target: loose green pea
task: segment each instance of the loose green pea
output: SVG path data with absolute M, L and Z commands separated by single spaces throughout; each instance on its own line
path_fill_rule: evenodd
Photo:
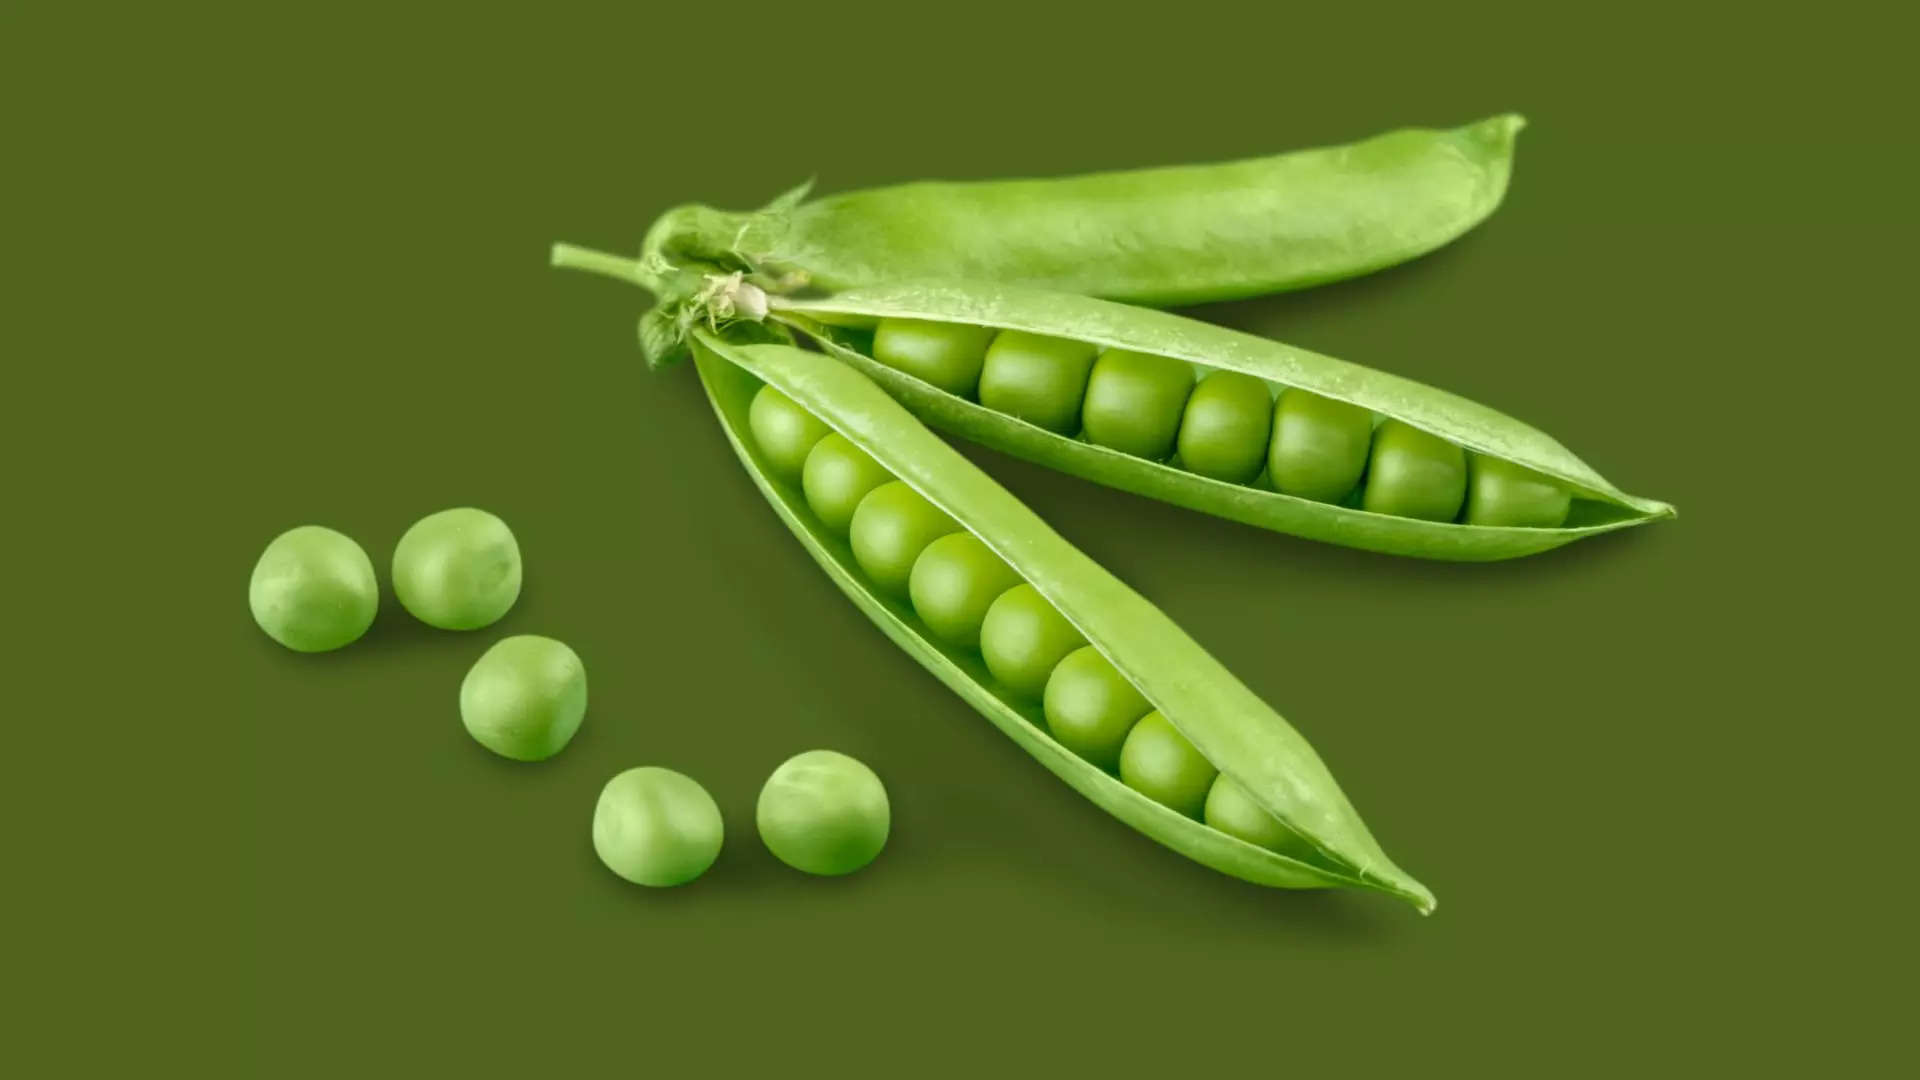
M 1565 520 L 1571 504 L 1571 493 L 1565 486 L 1532 470 L 1506 460 L 1476 453 L 1468 453 L 1468 489 L 1465 519 L 1466 524 L 1547 528 L 1559 527 Z
M 1131 729 L 1153 708 L 1146 698 L 1091 644 L 1071 652 L 1053 668 L 1044 691 L 1043 706 L 1047 727 L 1056 740 L 1076 755 L 1104 770 L 1116 770 L 1121 750 Z
M 658 767 L 637 767 L 618 774 L 603 787 L 595 808 L 592 829 L 594 849 L 606 867 L 630 882 L 653 887 L 681 885 L 702 875 L 716 860 L 724 839 L 723 819 L 713 798 L 700 784 L 681 773 Z
M 876 586 L 897 596 L 907 594 L 914 563 L 933 540 L 961 529 L 958 523 L 902 481 L 894 481 L 875 488 L 860 501 L 852 517 L 849 531 L 851 548 L 856 561 Z
M 892 474 L 862 450 L 837 432 L 818 440 L 806 458 L 802 476 L 802 486 L 807 503 L 824 525 L 836 533 L 846 535 L 857 506 L 869 492 L 892 479 Z
M 1030 584 L 1022 583 L 1001 594 L 988 609 L 981 626 L 980 645 L 985 664 L 996 679 L 1021 698 L 1041 700 L 1054 667 L 1069 653 L 1086 644 L 1085 637 Z
M 756 394 L 749 407 L 749 426 L 755 442 L 777 476 L 790 481 L 800 477 L 809 453 L 830 431 L 829 426 L 771 386 L 764 386 Z
M 1171 454 L 1185 403 L 1194 385 L 1193 370 L 1186 362 L 1167 357 L 1112 348 L 1099 356 L 1090 374 L 1082 421 L 1088 441 L 1143 458 L 1162 461 Z
M 1218 770 L 1159 712 L 1154 710 L 1142 718 L 1129 734 L 1121 750 L 1119 768 L 1121 779 L 1128 786 L 1166 806 L 1190 817 L 1199 818 Z
M 1466 462 L 1462 448 L 1437 436 L 1396 420 L 1387 420 L 1376 430 L 1361 507 L 1371 512 L 1436 521 L 1451 521 L 1459 513 L 1466 491 Z
M 1275 407 L 1269 462 L 1270 476 L 1276 491 L 1320 502 L 1339 502 L 1354 491 L 1367 464 L 1372 435 L 1372 414 L 1359 406 L 1296 389 L 1288 389 L 1281 394 Z
M 953 646 L 978 650 L 982 622 L 989 607 L 999 596 L 1021 582 L 1020 577 L 977 536 L 964 531 L 943 536 L 931 542 L 914 562 L 909 581 L 909 594 L 914 610 L 936 636 Z
M 1178 431 L 1179 458 L 1186 469 L 1203 476 L 1232 483 L 1247 483 L 1258 475 L 1268 455 L 1269 434 L 1275 409 L 1266 384 L 1260 379 L 1237 372 L 1217 371 L 1200 380 L 1189 399 Z
M 459 690 L 462 722 L 474 739 L 501 756 L 522 761 L 538 761 L 551 757 L 566 746 L 580 726 L 587 708 L 587 681 L 583 663 L 573 650 L 557 640 L 535 635 L 518 635 L 496 642 L 470 669 Z
M 816 875 L 842 875 L 864 868 L 882 851 L 890 831 L 890 805 L 884 785 L 869 767 L 850 756 L 823 749 L 798 754 L 777 768 L 761 790 L 756 810 L 756 823 L 763 842 L 777 858 L 796 869 Z
M 1251 844 L 1298 858 L 1311 856 L 1314 849 L 1257 803 L 1245 789 L 1230 777 L 1222 774 L 1214 782 L 1206 797 L 1203 819 L 1207 825 Z
M 302 653 L 334 650 L 358 639 L 370 628 L 378 608 L 378 588 L 372 563 L 360 545 L 340 532 L 313 524 L 288 530 L 269 542 L 251 573 L 248 602 L 256 624 L 279 644 Z
M 486 627 L 504 616 L 517 600 L 522 584 L 522 559 L 516 539 L 506 524 L 493 514 L 473 508 L 456 508 L 428 515 L 409 529 L 396 546 L 392 564 L 393 587 L 402 606 L 420 620 L 439 629 L 468 630 Z
M 972 398 L 980 379 L 985 352 L 994 333 L 992 328 L 949 322 L 938 322 L 910 319 L 883 319 L 876 330 L 873 342 L 873 357 L 881 363 L 914 376 L 954 395 Z
M 987 350 L 979 383 L 979 401 L 983 406 L 1059 433 L 1070 434 L 1078 429 L 1082 402 L 1096 350 L 1092 344 L 1007 329 L 996 336 Z

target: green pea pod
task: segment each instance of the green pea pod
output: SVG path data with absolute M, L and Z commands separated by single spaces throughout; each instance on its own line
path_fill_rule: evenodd
M 1403 262 L 1445 244 L 1489 216 L 1505 195 L 1522 118 L 1508 113 L 1450 130 L 1402 129 L 1355 143 L 1228 163 L 1099 173 L 1069 178 L 961 183 L 914 183 L 804 201 L 804 186 L 758 212 L 738 213 L 691 205 L 670 210 L 651 227 L 643 245 L 644 261 L 749 273 L 777 292 L 801 286 L 833 290 L 936 276 L 1001 281 L 1163 307 L 1248 296 L 1345 279 Z
M 1435 906 L 1431 892 L 1388 860 L 1313 749 L 1298 733 L 1151 604 L 1056 534 L 1028 508 L 915 419 L 868 378 L 824 355 L 785 345 L 735 345 L 704 329 L 693 332 L 695 362 L 711 402 L 739 458 L 778 514 L 838 586 L 889 636 L 1050 770 L 1110 814 L 1181 854 L 1249 882 L 1289 888 L 1348 886 L 1374 889 L 1404 898 L 1426 913 Z M 1063 747 L 1049 735 L 1037 705 L 1019 700 L 994 682 L 978 654 L 944 643 L 921 622 L 910 605 L 871 586 L 847 542 L 811 514 L 803 492 L 766 459 L 750 433 L 749 405 L 764 381 L 818 418 L 984 542 L 1048 601 L 1214 765 L 1308 846 L 1296 858 L 1253 845 L 1160 804 Z

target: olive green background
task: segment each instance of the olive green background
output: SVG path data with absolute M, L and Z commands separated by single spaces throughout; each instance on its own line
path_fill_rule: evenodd
M 504 19 L 465 8 L 184 11 L 106 19 L 10 5 L 0 19 L 11 136 L 8 404 L 12 621 L 36 641 L 19 660 L 13 791 L 23 894 L 37 898 L 40 997 L 86 1032 L 51 1042 L 70 1063 L 118 1053 L 267 1075 L 697 1075 L 1094 1070 L 1096 1075 L 1805 1073 L 1872 1050 L 1898 1016 L 1910 839 L 1913 729 L 1910 547 L 1912 398 L 1910 125 L 1875 115 L 1896 98 L 1894 34 L 1835 4 L 1814 25 L 1613 6 L 1573 15 L 1534 5 L 1399 15 L 1364 7 L 1102 9 L 1094 21 L 1032 5 L 853 11 L 718 5 Z M 1677 503 L 1680 519 L 1506 565 L 1430 565 L 1324 547 L 1209 519 L 970 450 L 1067 536 L 1163 607 L 1311 738 L 1388 850 L 1441 898 L 1431 919 L 1377 896 L 1264 891 L 1190 864 L 1104 816 L 1047 774 L 868 625 L 784 531 L 732 457 L 688 369 L 648 374 L 632 345 L 641 294 L 543 265 L 556 238 L 630 250 L 659 211 L 691 198 L 744 208 L 816 173 L 823 189 L 1233 158 L 1516 109 L 1531 117 L 1506 207 L 1451 249 L 1368 279 L 1201 314 L 1458 391 L 1542 426 L 1626 489 Z M 516 528 L 528 561 L 524 599 L 500 626 L 468 635 L 427 631 L 390 600 L 366 640 L 332 656 L 284 652 L 250 624 L 242 584 L 261 546 L 287 526 L 323 522 L 359 538 L 381 568 L 413 519 L 461 503 L 491 508 Z M 774 862 L 752 832 L 754 793 L 779 760 L 813 746 L 856 754 L 887 780 L 895 836 L 870 871 L 811 881 Z M 458 727 L 457 681 L 491 640 L 518 631 L 562 637 L 589 665 L 592 708 L 574 745 L 539 767 L 492 758 Z M 707 878 L 671 892 L 628 887 L 595 862 L 587 825 L 601 783 L 647 762 L 689 772 L 721 802 L 730 839 Z

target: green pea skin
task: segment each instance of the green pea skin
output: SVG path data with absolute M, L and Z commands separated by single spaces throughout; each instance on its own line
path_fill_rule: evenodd
M 1276 490 L 1295 497 L 1337 504 L 1354 492 L 1367 465 L 1373 434 L 1372 414 L 1362 407 L 1296 389 L 1288 389 L 1281 394 L 1275 407 L 1269 461 L 1270 478 Z
M 1081 421 L 1088 441 L 1142 458 L 1162 461 L 1172 453 L 1185 402 L 1194 386 L 1193 370 L 1186 362 L 1167 357 L 1112 348 L 1099 356 L 1090 375 Z
M 397 597 L 404 608 L 425 623 L 443 630 L 473 630 L 493 624 L 510 610 L 520 594 L 523 570 L 520 550 L 512 531 L 495 515 L 475 508 L 455 508 L 424 517 L 405 533 L 396 547 L 392 563 L 392 580 Z
M 749 426 L 756 444 L 776 475 L 790 481 L 800 478 L 810 452 L 831 430 L 828 425 L 771 386 L 764 386 L 756 394 L 749 407 Z
M 1001 594 L 988 609 L 981 627 L 980 645 L 985 664 L 995 678 L 1020 698 L 1040 701 L 1055 666 L 1069 653 L 1086 644 L 1085 637 L 1030 584 L 1022 583 Z
M 837 534 L 844 535 L 848 532 L 855 510 L 867 494 L 893 478 L 892 474 L 862 450 L 838 433 L 831 433 L 818 441 L 807 456 L 802 474 L 802 486 L 806 501 L 820 521 Z
M 977 536 L 964 531 L 943 536 L 931 542 L 914 562 L 909 581 L 909 595 L 914 610 L 934 635 L 950 645 L 977 651 L 984 616 L 995 599 L 1022 581 L 1018 575 Z
M 884 785 L 871 768 L 854 758 L 830 750 L 813 750 L 794 756 L 776 769 L 763 787 L 756 807 L 756 825 L 768 849 L 785 864 L 807 873 L 834 876 L 848 874 L 867 866 L 883 849 L 890 831 L 890 805 Z
M 1071 652 L 1053 668 L 1044 691 L 1043 708 L 1048 728 L 1055 740 L 1086 761 L 1108 771 L 1116 770 L 1127 735 L 1152 708 L 1150 702 L 1091 644 Z
M 1187 470 L 1213 479 L 1240 484 L 1252 481 L 1259 473 L 1267 457 L 1274 406 L 1265 381 L 1239 372 L 1217 371 L 1200 380 L 1189 399 L 1179 429 L 1177 445 L 1180 461 Z
M 372 624 L 378 608 L 378 587 L 372 563 L 360 545 L 340 532 L 320 526 L 308 525 L 285 531 L 268 544 L 253 569 L 249 586 L 249 605 L 255 622 L 275 641 L 298 652 L 320 652 L 339 648 L 360 638 Z
M 1477 453 L 1468 453 L 1468 489 L 1464 522 L 1475 525 L 1554 528 L 1564 523 L 1571 505 L 1571 493 L 1565 486 L 1532 470 L 1507 460 Z
M 982 406 L 1064 435 L 1078 431 L 1082 403 L 1096 350 L 1093 345 L 1067 339 L 1043 336 L 1010 329 L 997 335 L 987 350 L 977 392 Z
M 980 380 L 985 352 L 995 332 L 992 328 L 965 324 L 906 319 L 883 319 L 876 328 L 872 346 L 874 358 L 883 364 L 916 377 L 954 395 L 972 399 Z
M 460 711 L 463 724 L 474 739 L 499 755 L 521 761 L 539 761 L 552 757 L 565 747 L 580 727 L 587 708 L 587 681 L 583 663 L 573 650 L 557 640 L 535 635 L 517 635 L 497 642 L 471 667 L 460 688 Z
M 1305 858 L 1314 855 L 1313 848 L 1255 801 L 1245 788 L 1223 773 L 1213 783 L 1206 797 L 1202 819 L 1209 826 L 1251 844 L 1297 858 Z
M 1213 765 L 1157 710 L 1143 717 L 1129 734 L 1121 750 L 1119 768 L 1121 779 L 1127 786 L 1184 815 L 1199 819 L 1217 772 Z
M 603 787 L 595 807 L 592 828 L 593 847 L 603 864 L 629 882 L 655 888 L 681 885 L 701 876 L 716 860 L 724 840 L 724 823 L 716 802 L 700 784 L 681 773 L 658 767 L 637 767 L 618 774 Z
M 923 551 L 937 538 L 960 530 L 959 524 L 901 480 L 880 485 L 864 497 L 857 506 L 850 522 L 849 539 L 855 560 L 880 590 L 898 596 L 907 595 L 912 569 Z
M 1370 512 L 1435 521 L 1452 521 L 1459 512 L 1465 496 L 1467 481 L 1465 455 L 1462 448 L 1437 436 L 1396 420 L 1387 420 L 1375 433 L 1361 507 Z

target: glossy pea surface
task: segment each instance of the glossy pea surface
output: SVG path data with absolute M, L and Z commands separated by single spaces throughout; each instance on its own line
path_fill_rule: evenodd
M 456 508 L 426 516 L 408 530 L 396 546 L 392 564 L 393 587 L 402 606 L 420 620 L 439 629 L 470 630 L 488 626 L 504 616 L 518 598 L 522 583 L 522 558 L 515 536 L 504 522 L 492 513 L 473 508 Z
M 373 566 L 362 546 L 342 533 L 320 526 L 308 525 L 288 530 L 271 541 L 255 564 L 249 583 L 249 605 L 254 620 L 273 640 L 294 651 L 317 652 L 335 649 L 359 639 L 372 624 L 378 608 L 378 587 Z
M 1082 425 L 1088 441 L 1142 458 L 1161 460 L 1170 457 L 1187 398 L 1194 385 L 1194 373 L 1187 363 L 1169 357 L 1112 348 L 1101 354 L 1092 368 L 1083 407 Z
M 1571 504 L 1571 493 L 1564 485 L 1516 463 L 1476 453 L 1468 453 L 1468 488 L 1465 523 L 1476 525 L 1551 528 L 1564 524 Z
M 756 808 L 756 823 L 763 842 L 778 859 L 796 869 L 816 875 L 842 875 L 864 868 L 883 850 L 890 831 L 890 805 L 885 787 L 873 770 L 855 758 L 831 750 L 813 750 L 797 755 L 777 767 L 763 787 Z
M 699 783 L 676 771 L 652 766 L 629 769 L 615 776 L 604 786 L 596 804 L 592 826 L 592 840 L 597 855 L 610 870 L 630 882 L 651 887 L 668 887 L 683 884 L 702 875 L 716 860 L 724 840 L 723 818 L 714 799 Z
M 1117 768 L 1121 750 L 1131 729 L 1151 710 L 1151 703 L 1095 648 L 1089 644 L 1070 653 L 1053 668 L 1044 691 L 1043 709 L 1048 728 L 1055 740 L 1084 760 L 1110 772 Z
M 1199 818 L 1218 771 L 1159 711 L 1153 711 L 1134 725 L 1121 750 L 1119 771 L 1123 783 L 1156 801 L 1189 817 Z
M 856 561 L 879 590 L 898 596 L 906 595 L 913 567 L 923 551 L 937 538 L 960 530 L 959 524 L 902 481 L 892 481 L 874 489 L 861 500 L 850 522 L 849 540 Z
M 1366 468 L 1373 435 L 1372 413 L 1358 406 L 1297 389 L 1288 389 L 1281 394 L 1275 406 L 1269 459 L 1270 479 L 1278 492 L 1320 502 L 1338 502 L 1353 492 Z
M 1452 521 L 1459 512 L 1467 489 L 1465 454 L 1462 448 L 1439 437 L 1396 420 L 1386 420 L 1375 433 L 1361 505 L 1366 511 L 1436 521 Z
M 981 627 L 987 610 L 998 597 L 1021 582 L 1019 576 L 977 536 L 963 531 L 939 537 L 928 545 L 913 565 L 908 586 L 912 607 L 934 635 L 949 644 L 971 650 L 979 647 Z
M 1086 644 L 1084 637 L 1032 584 L 1023 583 L 1006 591 L 991 604 L 983 620 L 979 646 L 991 675 L 1018 696 L 1032 700 L 1041 700 L 1054 667 L 1069 653 Z
M 1256 477 L 1267 460 L 1274 405 L 1265 381 L 1238 372 L 1216 371 L 1200 381 L 1189 398 L 1179 428 L 1177 443 L 1181 465 L 1194 473 L 1230 483 L 1247 483 Z
M 873 357 L 882 363 L 916 377 L 949 393 L 968 398 L 973 398 L 979 382 L 986 350 L 995 332 L 990 328 L 958 323 L 895 318 L 882 320 L 876 329 L 873 344 Z
M 854 513 L 862 499 L 874 489 L 892 480 L 892 474 L 839 433 L 830 433 L 818 441 L 807 455 L 802 474 L 802 488 L 808 505 L 826 526 L 838 534 L 847 534 Z
M 1096 350 L 1091 344 L 1013 330 L 1000 331 L 987 350 L 979 384 L 978 397 L 981 405 L 1058 433 L 1070 434 L 1078 430 L 1082 403 Z
M 771 386 L 764 386 L 756 393 L 749 408 L 749 426 L 756 444 L 776 475 L 790 481 L 800 478 L 810 452 L 830 431 L 829 426 Z
M 1213 783 L 1206 797 L 1203 819 L 1207 825 L 1251 844 L 1284 854 L 1299 857 L 1312 855 L 1312 848 L 1255 801 L 1242 785 L 1222 773 Z
M 472 666 L 461 685 L 459 702 L 462 721 L 470 735 L 489 750 L 517 761 L 537 761 L 549 758 L 565 747 L 580 727 L 587 708 L 587 681 L 583 663 L 571 648 L 556 640 L 536 635 L 518 635 L 498 641 Z

